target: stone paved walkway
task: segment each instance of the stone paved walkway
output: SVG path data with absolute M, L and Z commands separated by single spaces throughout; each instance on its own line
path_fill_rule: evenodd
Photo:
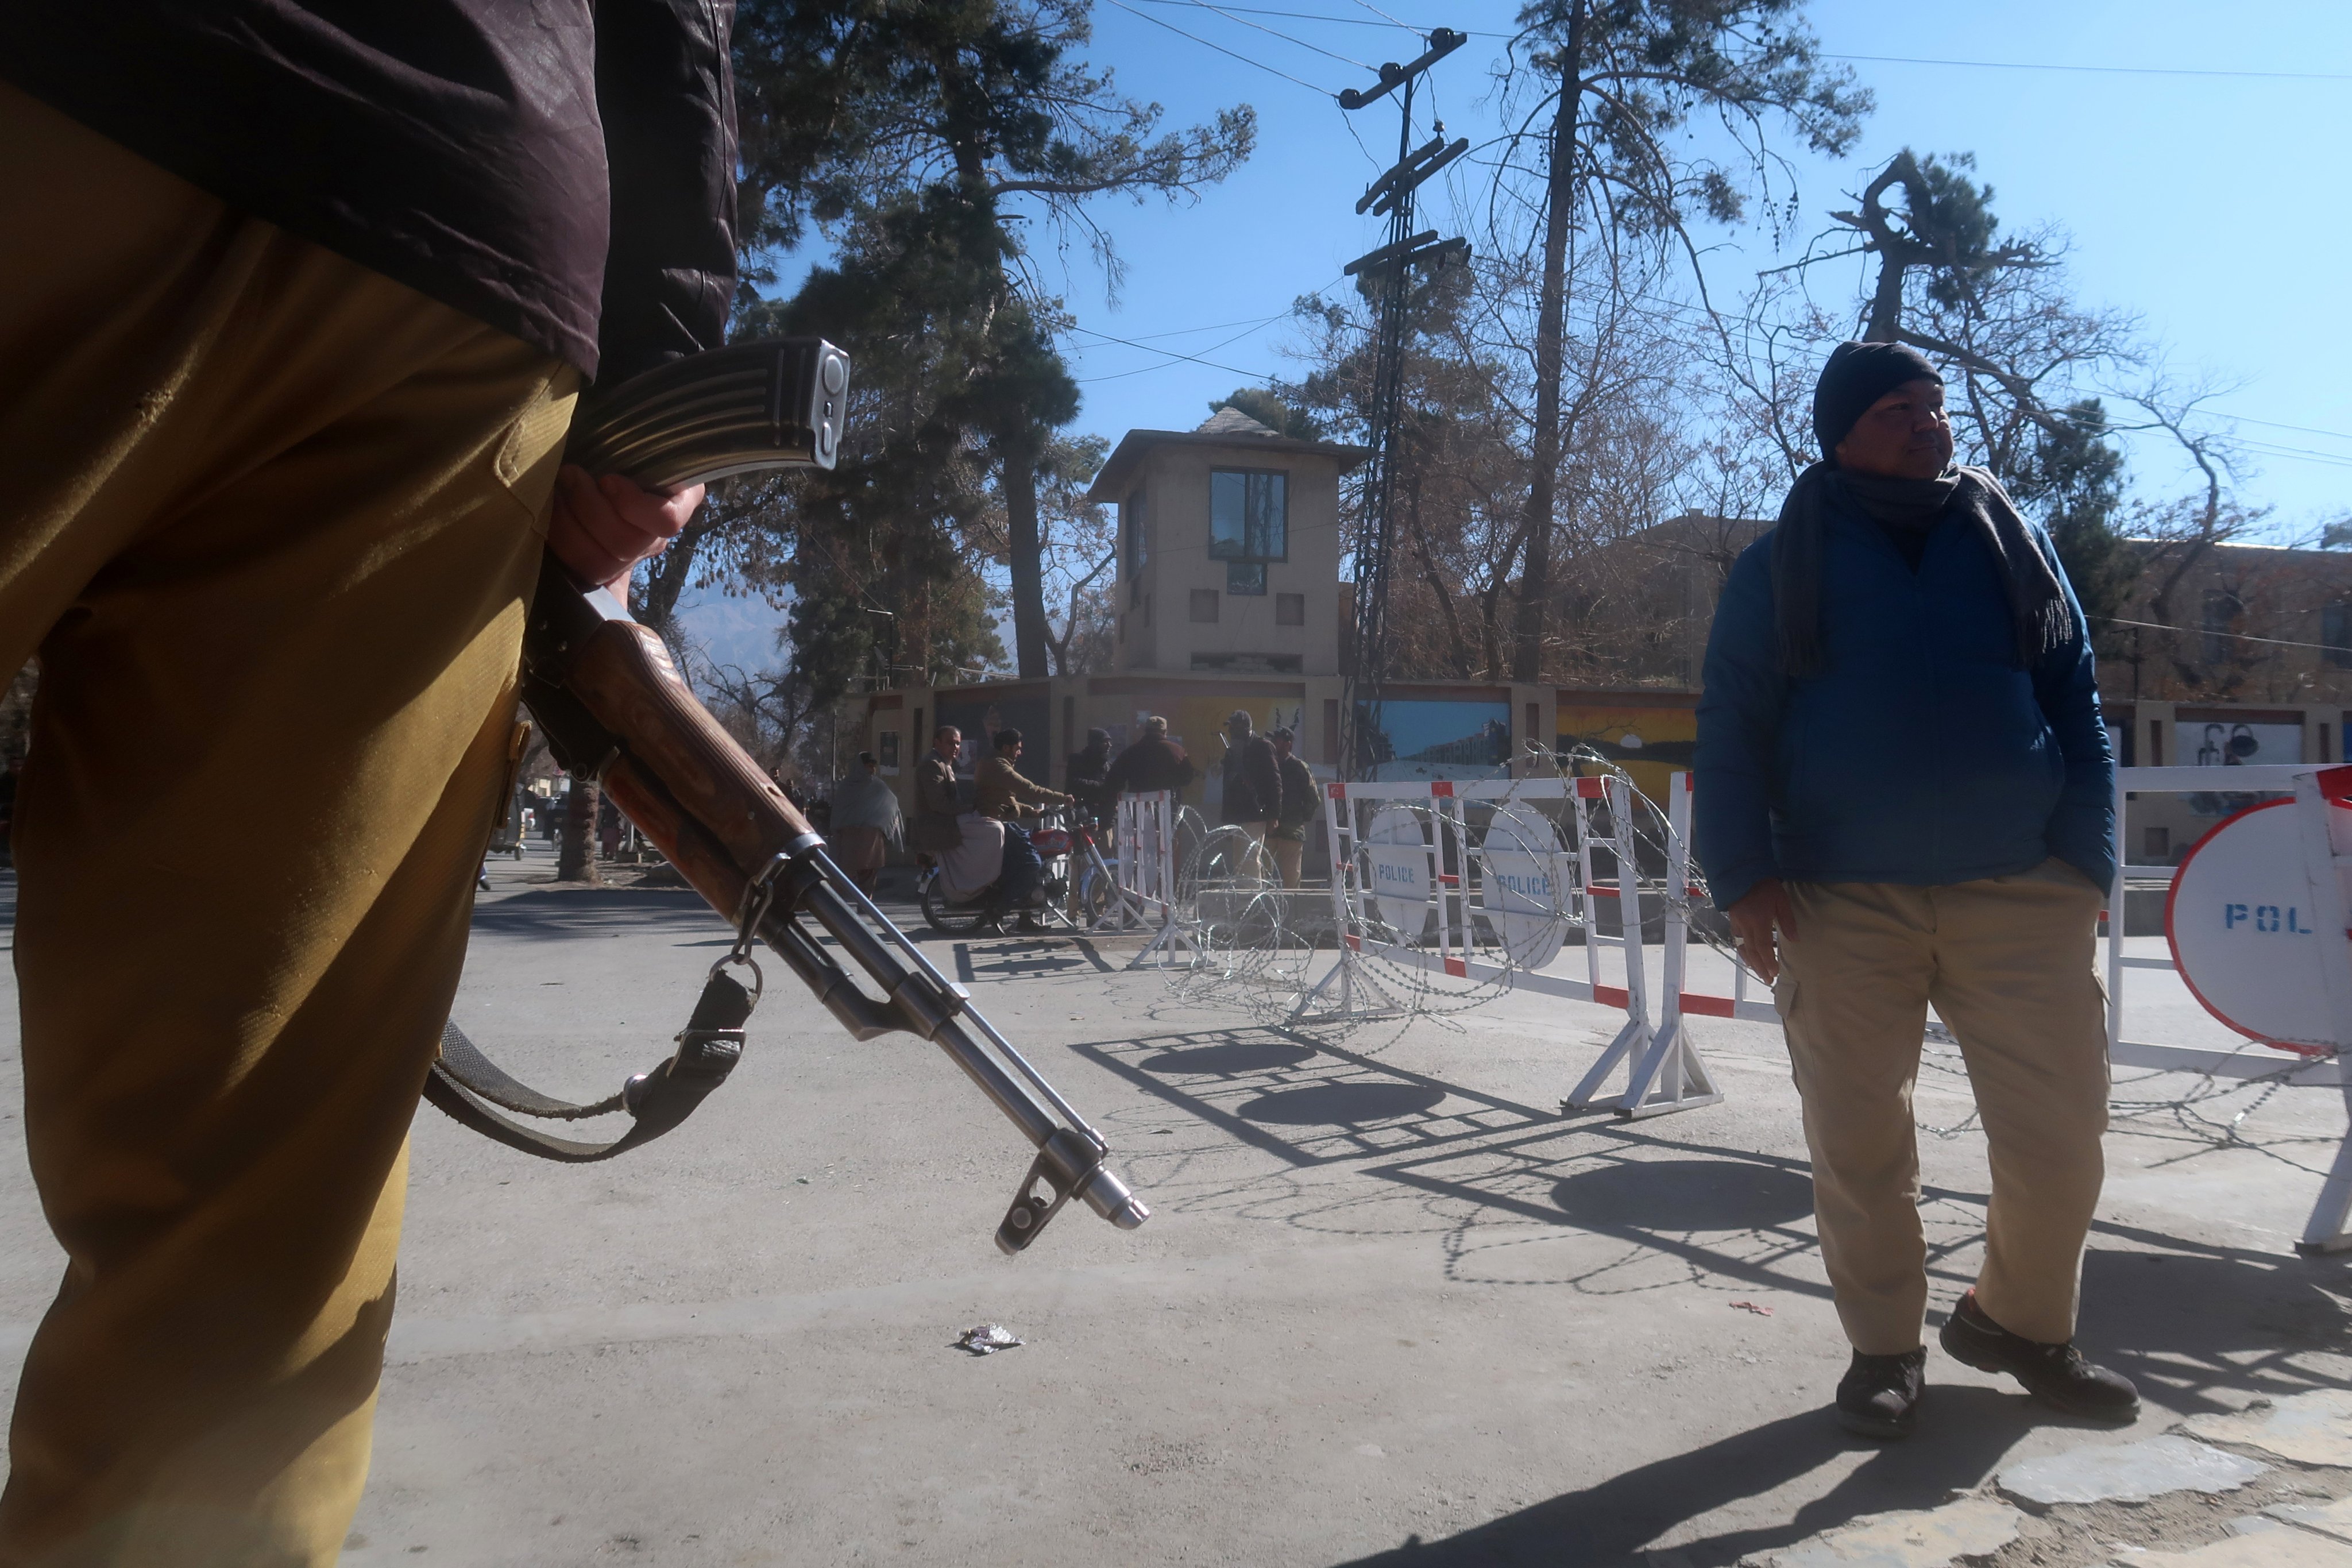
M 1982 1488 L 1936 1509 L 1892 1511 L 1856 1520 L 1801 1542 L 1745 1556 L 1740 1568 L 2087 1568 L 2095 1563 L 2144 1568 L 2352 1568 L 2352 1392 L 2321 1389 L 2273 1401 L 2259 1400 L 2241 1412 L 2194 1415 L 2168 1433 L 2132 1442 L 2089 1445 L 2007 1465 Z M 1671 1550 L 1648 1552 L 1651 1568 L 1681 1568 L 1689 1559 Z

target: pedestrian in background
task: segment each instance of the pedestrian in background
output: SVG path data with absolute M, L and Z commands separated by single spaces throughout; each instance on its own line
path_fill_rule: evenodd
M 1225 730 L 1227 747 L 1222 764 L 1222 811 L 1224 824 L 1238 827 L 1251 841 L 1255 854 L 1262 857 L 1266 836 L 1281 815 L 1282 789 L 1279 769 L 1271 742 L 1254 732 L 1252 721 L 1247 711 L 1236 710 L 1229 717 Z
M 1276 728 L 1267 736 L 1277 763 L 1280 787 L 1280 809 L 1265 841 L 1280 874 L 1284 888 L 1300 888 L 1306 827 L 1317 815 L 1320 797 L 1308 766 L 1294 753 L 1295 734 L 1287 726 Z
M 957 726 L 941 724 L 934 730 L 931 750 L 915 765 L 915 815 L 907 835 L 911 848 L 936 857 L 960 848 L 964 835 L 959 822 L 961 811 L 955 764 L 961 749 L 961 735 Z
M 872 896 L 890 851 L 902 846 L 904 821 L 896 794 L 879 773 L 879 763 L 873 753 L 861 752 L 856 758 L 858 772 L 836 784 L 830 797 L 831 839 L 836 859 L 861 889 Z
M 1192 782 L 1196 772 L 1184 749 L 1169 738 L 1167 718 L 1152 714 L 1143 721 L 1141 735 L 1120 752 L 1105 776 L 1105 789 L 1113 800 L 1122 794 L 1147 794 L 1161 791 L 1181 791 Z
M 1027 830 L 1018 824 L 1020 816 L 1036 816 L 1043 805 L 1067 803 L 1067 796 L 1034 783 L 1020 773 L 1017 764 L 1024 748 L 1024 738 L 1017 729 L 1006 728 L 994 734 L 992 754 L 982 763 L 976 775 L 975 813 L 1003 824 L 999 897 L 1003 908 L 1030 909 L 1043 904 L 1044 865 Z
M 2137 1417 L 2131 1382 L 2088 1362 L 2073 1346 L 2083 1250 L 2101 1187 L 2109 1077 L 2102 996 L 2092 970 L 2095 926 L 2112 878 L 2112 763 L 2087 629 L 2050 542 L 1982 468 L 1956 468 L 1940 375 L 1907 345 L 1845 342 L 1831 355 L 1812 405 L 1822 459 L 1797 479 L 1774 528 L 1738 558 L 1714 617 L 1698 717 L 1696 847 L 1748 965 L 1772 985 L 1803 1105 L 1822 1257 L 1854 1355 L 1836 1395 L 1839 1419 L 1856 1433 L 1897 1437 L 1913 1430 L 1924 1386 L 1926 1266 L 1912 1096 L 1930 1005 L 1958 1037 L 1990 1143 L 1991 1181 L 1984 1263 L 1940 1332 L 1946 1352 L 1969 1366 L 2011 1373 L 2044 1402 L 2072 1415 L 2121 1424 Z
M 1085 748 L 1069 754 L 1066 765 L 1066 789 L 1077 805 L 1097 817 L 1108 817 L 1115 796 L 1108 792 L 1106 782 L 1112 758 L 1111 737 L 1107 730 L 1097 728 L 1087 730 Z
M 1006 728 L 994 734 L 992 754 L 982 763 L 976 773 L 975 808 L 982 815 L 1014 823 L 1021 816 L 1036 816 L 1045 805 L 1070 804 L 1070 796 L 1029 780 L 1017 766 L 1025 748 L 1025 739 L 1018 729 Z

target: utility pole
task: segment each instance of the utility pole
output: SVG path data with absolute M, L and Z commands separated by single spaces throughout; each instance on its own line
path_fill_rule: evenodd
M 1381 704 L 1391 662 L 1388 604 L 1393 539 L 1392 507 L 1402 449 L 1402 381 L 1413 270 L 1468 259 L 1467 241 L 1414 230 L 1416 189 L 1467 151 L 1466 137 L 1446 143 L 1440 122 L 1426 143 L 1413 146 L 1412 102 L 1417 79 L 1433 64 L 1467 42 L 1465 33 L 1442 27 L 1427 35 L 1425 53 L 1407 64 L 1383 63 L 1375 87 L 1339 93 L 1340 108 L 1351 112 L 1396 92 L 1400 108 L 1399 160 L 1364 192 L 1354 210 L 1388 217 L 1386 243 L 1347 265 L 1345 275 L 1361 278 L 1376 310 L 1374 370 L 1368 416 L 1370 462 L 1354 546 L 1354 598 L 1349 666 L 1343 681 L 1341 773 L 1344 778 L 1370 777 L 1377 763 L 1368 739 L 1382 730 Z

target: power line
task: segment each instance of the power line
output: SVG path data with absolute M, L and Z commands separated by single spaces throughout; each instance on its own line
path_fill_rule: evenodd
M 1822 58 L 1845 61 L 1976 68 L 2050 71 L 2074 73 L 2285 80 L 2352 81 L 2352 74 L 2184 68 L 2134 67 L 2043 62 L 2010 62 L 1841 54 L 1826 54 Z
M 2334 73 L 2190 68 L 2142 67 L 2025 61 L 2000 61 L 1835 53 L 1822 53 L 1822 58 L 1855 63 L 1886 63 L 1959 68 L 2053 71 L 2078 73 L 2282 80 L 2352 81 L 2352 73 Z M 1264 16 L 1349 26 L 1395 28 L 1414 32 L 1429 30 L 1377 11 L 1385 20 L 1284 9 L 1235 5 L 1224 9 Z M 1507 40 L 1521 37 L 1525 34 L 1486 30 L 1459 29 L 1473 37 Z M 1145 4 L 1193 5 L 1199 0 L 1144 0 Z
M 2220 637 L 2280 647 L 2341 652 L 2352 651 L 2340 645 L 2281 639 L 2218 630 L 2197 630 L 2161 624 L 2102 616 L 2090 617 L 2111 625 L 2137 628 L 2163 630 L 2183 636 Z
M 1373 70 L 1377 68 L 1349 57 L 1341 55 L 1259 23 L 1248 21 L 1238 10 L 1212 4 L 1210 0 L 1184 0 L 1188 4 L 1235 21 L 1241 25 L 1279 38 L 1361 70 Z
M 1140 339 L 1121 338 L 1074 323 L 1071 330 L 1109 342 L 1168 356 L 1163 363 L 1097 376 L 1076 378 L 1081 384 L 1117 379 L 1171 368 L 1175 363 L 1194 363 L 1253 378 L 1266 374 L 1259 371 L 1244 371 L 1196 356 L 1150 345 L 1150 340 L 1218 329 L 1215 325 L 1146 335 Z M 1292 311 L 1286 310 L 1250 321 L 1221 323 L 1217 326 L 1244 325 L 1246 330 L 1209 347 L 1203 353 L 1213 353 L 1291 316 Z M 1313 297 L 1321 297 L 1341 279 L 1332 279 L 1311 292 Z
M 1264 318 L 1245 319 L 1140 335 L 1139 342 L 1147 342 L 1159 339 L 1187 335 L 1234 327 L 1259 327 L 1282 319 L 1291 313 L 1286 310 Z
M 2281 457 L 2316 463 L 2325 466 L 2352 468 L 2352 457 L 2267 442 L 2242 437 L 2237 438 L 2246 449 L 2263 457 Z
M 1385 21 L 1373 21 L 1360 17 L 1270 8 L 1235 5 L 1224 8 L 1234 11 L 1286 18 L 1325 22 L 1353 26 L 1400 29 L 1419 34 L 1426 33 L 1429 29 L 1416 26 L 1392 17 Z M 1512 34 L 1472 31 L 1467 36 L 1506 38 L 1517 36 Z M 1170 5 L 1192 5 L 1196 0 L 1145 0 L 1149 4 Z
M 2206 410 L 2212 415 L 2236 422 L 2344 440 L 2352 441 L 2352 433 L 2281 423 L 2219 410 Z
M 1219 363 L 1202 357 L 1151 346 L 1140 342 L 1116 336 L 1081 326 L 1074 326 L 1071 330 L 1112 342 L 1169 356 L 1170 360 L 1187 362 L 1252 378 L 1257 377 L 1264 373 Z M 1088 382 L 1120 378 L 1147 371 L 1169 368 L 1166 364 L 1141 367 L 1138 370 L 1081 379 Z M 1225 341 L 1229 343 L 1249 334 L 1244 333 Z M 1212 345 L 1212 352 L 1225 344 Z
M 1109 0 L 1110 4 L 1137 16 L 1226 56 L 1270 73 L 1336 101 L 1337 94 L 1271 66 L 1181 28 L 1160 18 L 1137 9 L 1124 0 Z M 1148 4 L 1187 4 L 1190 0 L 1147 0 Z

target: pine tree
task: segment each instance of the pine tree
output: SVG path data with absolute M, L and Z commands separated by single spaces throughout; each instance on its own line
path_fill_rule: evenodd
M 2113 645 L 2117 636 L 2110 622 L 2124 609 L 2139 573 L 2139 560 L 2115 525 L 2123 505 L 2123 455 L 2107 438 L 2109 425 L 2101 401 L 2091 397 L 2059 411 L 2057 429 L 2040 428 L 2030 455 L 2006 479 L 2014 500 L 2045 526 L 2091 627 L 2095 645 Z
M 1002 509 L 1002 550 L 1011 578 L 1017 664 L 1024 678 L 1047 674 L 1048 640 L 1038 486 L 1050 461 L 1054 431 L 1076 416 L 1078 393 L 1054 342 L 1064 325 L 1060 302 L 1042 288 L 1016 231 L 1020 218 L 1039 215 L 1059 233 L 1082 232 L 1115 282 L 1117 253 L 1085 208 L 1102 195 L 1181 199 L 1230 174 L 1253 150 L 1255 117 L 1245 106 L 1222 111 L 1212 123 L 1163 133 L 1160 108 L 1120 96 L 1110 73 L 1086 64 L 1079 53 L 1090 38 L 1088 0 L 750 0 L 748 33 L 763 58 L 738 74 L 747 103 L 746 175 L 761 180 L 761 234 L 787 240 L 806 217 L 836 224 L 845 238 L 839 263 L 811 279 L 785 315 L 802 328 L 830 332 L 857 357 L 860 379 L 870 384 L 908 356 L 877 343 L 877 326 L 909 322 L 938 339 L 919 368 L 939 383 L 918 426 L 892 432 L 884 447 L 902 458 L 908 438 L 934 456 L 977 442 L 987 454 Z M 807 99 L 835 105 L 821 130 L 798 129 Z M 815 60 L 776 58 L 779 51 L 814 46 Z M 890 287 L 911 287 L 911 299 L 887 296 Z

